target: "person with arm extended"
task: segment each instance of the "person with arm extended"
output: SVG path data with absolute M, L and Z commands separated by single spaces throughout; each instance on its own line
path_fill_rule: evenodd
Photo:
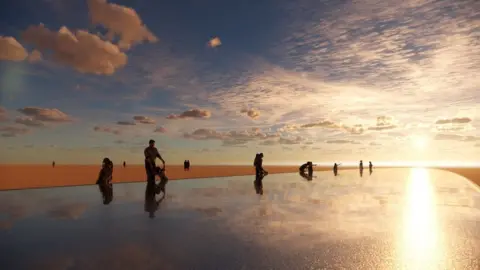
M 156 166 L 156 158 L 158 158 L 162 161 L 163 165 L 164 168 L 165 166 L 165 162 L 155 146 L 155 142 L 152 138 L 149 142 L 149 146 L 145 148 L 144 152 L 145 160 L 145 168 L 147 175 L 147 181 L 150 182 L 155 182 Z

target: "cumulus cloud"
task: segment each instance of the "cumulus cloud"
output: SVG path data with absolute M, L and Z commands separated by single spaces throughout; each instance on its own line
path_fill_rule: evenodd
M 137 122 L 144 124 L 154 124 L 156 123 L 155 120 L 152 119 L 148 117 L 144 116 L 134 116 L 133 119 Z
M 385 130 L 389 130 L 393 129 L 397 127 L 395 124 L 394 118 L 390 116 L 378 116 L 377 118 L 376 125 L 371 127 L 368 127 L 368 130 L 380 131 Z
M 252 119 L 258 119 L 260 116 L 260 112 L 258 110 L 252 109 L 243 109 L 242 108 L 241 113 L 245 113 L 246 115 Z
M 27 128 L 25 128 L 13 126 L 3 126 L 5 127 L 0 127 L 0 132 L 2 137 L 15 137 L 18 135 L 23 135 L 28 133 L 31 131 Z
M 135 122 L 127 121 L 119 121 L 115 124 L 120 125 L 127 125 L 131 126 L 132 125 L 136 125 L 136 124 Z
M 99 126 L 95 126 L 93 129 L 94 131 L 99 132 L 109 133 L 117 135 L 119 135 L 121 134 L 120 130 L 111 128 L 112 127 Z
M 472 124 L 472 119 L 468 117 L 457 117 L 459 118 L 442 119 L 438 119 L 435 123 L 435 127 L 436 131 L 446 132 L 451 131 L 466 131 L 472 129 L 471 122 Z
M 168 116 L 167 115 L 167 119 L 179 119 L 196 118 L 203 119 L 210 118 L 211 116 L 211 112 L 207 110 L 196 109 L 193 109 L 186 111 L 181 114 L 178 115 L 172 114 Z
M 44 122 L 41 121 L 27 116 L 20 116 L 22 117 L 18 117 L 15 119 L 15 123 L 21 124 L 26 126 L 35 127 L 43 127 L 45 126 Z
M 29 107 L 24 107 L 26 108 L 18 109 L 18 112 L 30 117 L 35 120 L 45 122 L 70 122 L 71 120 L 69 116 L 63 112 L 57 109 L 53 108 L 49 108 Z
M 29 55 L 27 58 L 27 59 L 30 63 L 34 63 L 40 61 L 42 58 L 42 53 L 37 50 L 33 50 Z
M 161 126 L 157 127 L 154 131 L 154 132 L 159 133 L 166 133 L 167 131 L 167 129 L 165 127 Z
M 0 36 L 0 60 L 17 61 L 22 61 L 26 59 L 28 55 L 28 53 L 25 49 L 16 39 L 12 37 L 8 37 Z
M 155 42 L 159 39 L 152 33 L 149 30 L 143 23 L 136 11 L 131 8 L 107 2 L 106 0 L 88 0 L 88 4 L 90 19 L 91 23 L 102 25 L 109 30 L 107 35 L 112 41 L 116 34 L 120 37 L 119 43 L 118 44 L 120 48 L 127 49 L 136 44 L 144 41 Z
M 83 30 L 78 30 L 73 33 L 65 26 L 61 27 L 58 32 L 51 31 L 42 24 L 35 26 L 30 26 L 22 33 L 22 37 L 27 43 L 31 44 L 44 54 L 51 51 L 53 60 L 64 65 L 70 66 L 80 72 L 106 75 L 110 75 L 114 73 L 116 69 L 123 67 L 127 62 L 127 56 L 115 45 L 107 41 L 103 41 L 100 37 Z
M 221 38 L 215 37 L 211 39 L 210 39 L 208 43 L 208 46 L 212 48 L 217 47 L 221 45 L 222 45 L 222 43 L 220 39 Z

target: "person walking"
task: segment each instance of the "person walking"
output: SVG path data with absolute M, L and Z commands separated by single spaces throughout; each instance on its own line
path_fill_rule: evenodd
M 156 158 L 158 158 L 162 161 L 163 165 L 164 168 L 165 166 L 165 162 L 155 146 L 155 142 L 152 138 L 150 141 L 149 139 L 149 146 L 144 149 L 145 163 L 145 168 L 147 176 L 147 182 L 155 182 L 156 168 Z

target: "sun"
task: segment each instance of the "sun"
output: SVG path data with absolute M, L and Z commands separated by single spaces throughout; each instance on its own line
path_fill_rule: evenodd
M 428 139 L 424 136 L 412 136 L 411 140 L 412 142 L 412 146 L 417 149 L 422 150 L 426 148 L 428 144 Z

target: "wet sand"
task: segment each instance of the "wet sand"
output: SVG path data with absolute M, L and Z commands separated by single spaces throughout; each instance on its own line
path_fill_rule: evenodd
M 0 165 L 0 190 L 66 186 L 89 185 L 95 184 L 100 168 L 98 165 L 58 165 L 54 168 L 46 165 Z M 167 176 L 172 180 L 235 176 L 254 175 L 255 172 L 253 166 L 192 166 L 189 172 L 184 170 L 182 165 L 169 165 L 167 168 Z M 143 165 L 126 165 L 128 167 L 114 166 L 113 183 L 130 182 L 142 182 L 146 180 L 145 171 Z M 449 171 L 465 177 L 469 179 L 474 183 L 480 186 L 480 168 L 436 168 Z M 270 174 L 283 173 L 298 172 L 298 166 L 265 166 L 265 168 Z M 332 167 L 315 167 L 315 171 L 331 171 Z M 357 169 L 354 167 L 340 167 L 339 170 Z M 368 174 L 368 168 L 364 171 Z

